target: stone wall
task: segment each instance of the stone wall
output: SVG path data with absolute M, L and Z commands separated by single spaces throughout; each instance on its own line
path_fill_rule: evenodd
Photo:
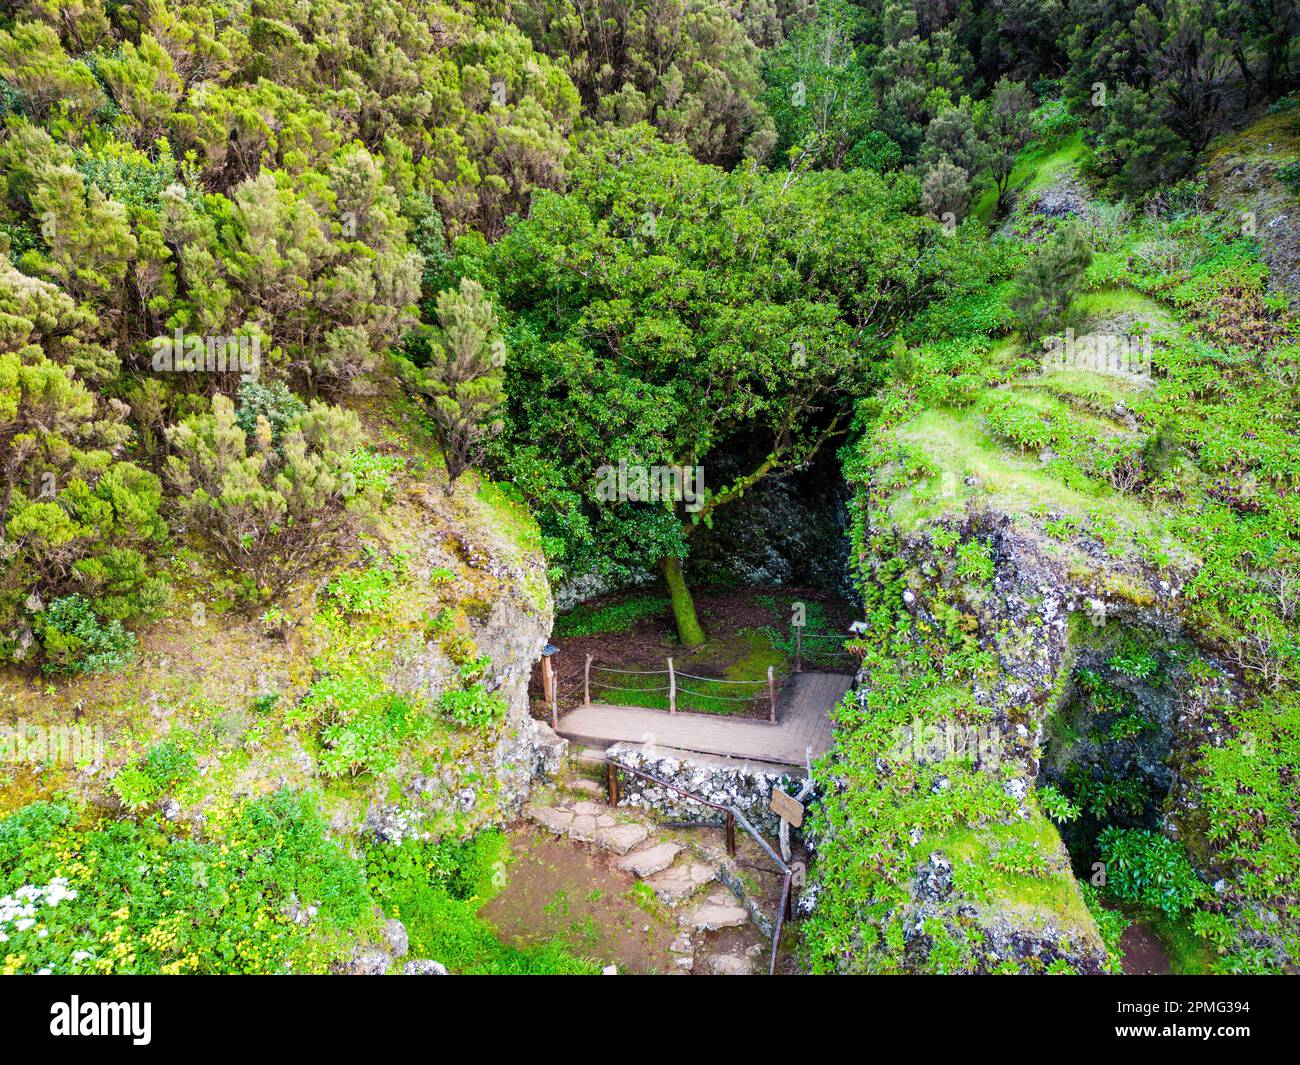
M 626 765 L 646 771 L 681 788 L 719 804 L 735 806 L 771 844 L 775 841 L 780 822 L 769 806 L 772 790 L 778 787 L 790 794 L 797 794 L 803 778 L 775 771 L 776 766 L 664 749 L 646 751 L 637 745 L 617 744 L 608 751 L 610 757 Z M 721 812 L 690 800 L 666 788 L 627 772 L 619 775 L 620 802 L 648 809 L 674 820 L 691 821 L 721 821 Z

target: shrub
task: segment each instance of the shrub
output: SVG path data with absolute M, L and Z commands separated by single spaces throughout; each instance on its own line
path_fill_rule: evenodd
M 1198 878 L 1181 844 L 1153 831 L 1108 827 L 1098 837 L 1099 852 L 1106 869 L 1106 889 L 1117 900 L 1155 907 L 1172 918 L 1195 907 L 1205 894 L 1205 886 Z
M 396 569 L 386 565 L 372 565 L 363 571 L 340 573 L 331 580 L 328 586 L 329 595 L 344 611 L 354 614 L 371 615 L 380 613 L 387 609 L 396 577 Z
M 500 693 L 487 691 L 480 681 L 463 690 L 453 689 L 444 692 L 440 697 L 438 706 L 441 711 L 464 728 L 487 729 L 504 719 L 507 712 L 507 703 Z
M 1008 396 L 995 399 L 986 404 L 983 411 L 987 427 L 993 435 L 1023 451 L 1038 451 L 1055 442 L 1057 438 L 1056 430 L 1044 413 L 1032 405 Z
M 270 434 L 269 441 L 271 446 L 278 447 L 290 425 L 308 410 L 306 404 L 284 384 L 280 382 L 264 385 L 250 379 L 241 382 L 238 392 L 239 405 L 236 414 L 236 422 L 243 431 L 247 439 L 257 439 L 259 420 L 265 422 Z
M 376 503 L 375 493 L 358 482 L 353 454 L 361 442 L 361 426 L 355 414 L 315 402 L 287 425 L 278 450 L 271 447 L 270 433 L 254 439 L 252 449 L 229 398 L 214 396 L 211 413 L 192 416 L 166 434 L 173 451 L 166 464 L 167 481 L 181 497 L 176 510 L 205 536 L 225 563 L 249 576 L 256 594 L 275 597 L 310 568 L 334 558 L 355 543 L 360 524 Z
M 78 828 L 78 813 L 66 806 L 34 803 L 0 822 L 0 895 L 10 896 L 25 885 L 39 892 L 32 926 L 0 925 L 11 970 L 23 972 L 155 974 L 198 973 L 272 973 L 325 969 L 327 942 L 370 923 L 371 905 L 360 865 L 325 837 L 325 825 L 309 796 L 283 791 L 237 808 L 210 840 L 170 837 L 154 819 L 109 821 L 92 828 Z M 294 924 L 285 913 L 297 900 L 319 907 L 310 927 Z
M 333 778 L 383 772 L 395 765 L 404 740 L 423 732 L 425 719 L 404 699 L 367 676 L 326 676 L 316 681 L 299 704 L 287 716 L 288 725 L 309 725 L 321 745 L 320 763 L 326 777 Z
M 44 646 L 46 659 L 43 667 L 47 672 L 63 674 L 85 674 L 117 670 L 129 664 L 135 657 L 137 646 L 136 636 L 124 629 L 120 621 L 113 620 L 105 624 L 97 617 L 84 597 L 74 594 L 54 601 L 38 616 L 38 632 Z
M 451 493 L 458 478 L 481 459 L 485 442 L 500 430 L 502 423 L 492 413 L 506 399 L 503 386 L 505 351 L 495 311 L 477 281 L 464 277 L 457 288 L 439 293 L 435 305 L 440 327 L 428 329 L 419 342 L 426 359 L 419 365 L 407 358 L 398 358 L 397 365 L 402 378 L 411 390 L 425 399 L 436 430 L 448 477 L 446 491 Z
M 1092 260 L 1092 252 L 1086 236 L 1078 225 L 1069 225 L 1064 227 L 1028 261 L 1017 277 L 1010 303 L 1027 338 L 1032 341 L 1063 326 L 1065 315 L 1078 285 Z

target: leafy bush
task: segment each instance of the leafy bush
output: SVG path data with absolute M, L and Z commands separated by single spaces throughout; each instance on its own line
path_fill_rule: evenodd
M 1042 785 L 1037 788 L 1039 804 L 1045 814 L 1053 821 L 1058 824 L 1064 824 L 1078 819 L 1081 812 L 1079 808 L 1057 789 L 1051 785 Z
M 1106 890 L 1117 900 L 1155 907 L 1171 917 L 1195 907 L 1205 895 L 1205 886 L 1198 878 L 1181 844 L 1153 831 L 1112 827 L 1103 830 L 1098 838 L 1099 854 L 1106 867 Z
M 404 921 L 414 955 L 437 958 L 456 974 L 594 974 L 599 968 L 593 961 L 575 956 L 558 940 L 521 949 L 503 945 L 490 924 L 477 914 L 481 906 L 498 892 L 503 882 L 503 866 L 508 856 L 506 837 L 498 830 L 489 830 L 464 841 L 429 842 L 409 839 L 397 844 L 377 844 L 366 853 L 366 872 L 371 893 L 383 904 L 386 913 Z
M 1010 304 L 1027 338 L 1032 341 L 1063 327 L 1065 315 L 1076 289 L 1092 260 L 1092 251 L 1085 234 L 1078 225 L 1066 225 L 1024 266 L 1016 280 Z
M 292 423 L 307 412 L 307 405 L 282 382 L 272 382 L 269 386 L 250 379 L 241 382 L 238 392 L 238 406 L 235 420 L 248 440 L 258 440 L 259 422 L 265 422 L 265 429 L 259 431 L 267 433 L 270 446 L 278 447 Z
M 309 796 L 283 791 L 237 808 L 231 816 L 212 822 L 216 833 L 207 841 L 168 836 L 165 824 L 152 819 L 82 824 L 79 813 L 63 805 L 35 803 L 0 821 L 0 896 L 36 898 L 32 924 L 0 923 L 5 942 L 6 971 L 72 973 L 270 973 L 323 970 L 330 959 L 331 943 L 371 923 L 371 905 L 361 867 L 324 835 L 326 827 Z M 296 902 L 319 907 L 310 926 L 293 923 L 288 910 Z
M 508 709 L 505 699 L 499 692 L 488 692 L 480 681 L 463 690 L 451 689 L 442 693 L 438 704 L 439 710 L 465 728 L 487 729 L 504 719 Z
M 1300 196 L 1300 161 L 1279 167 L 1275 173 L 1276 179 L 1286 186 L 1289 191 L 1294 195 Z
M 956 553 L 957 562 L 956 573 L 959 578 L 970 581 L 978 585 L 989 585 L 995 576 L 995 570 L 991 545 L 981 540 L 974 539 L 965 542 L 958 546 Z
M 331 580 L 327 589 L 331 598 L 345 611 L 352 614 L 371 615 L 383 612 L 388 606 L 397 575 L 396 570 L 389 565 L 372 565 L 361 571 L 340 573 Z
M 47 672 L 74 675 L 114 671 L 124 667 L 134 660 L 137 644 L 136 635 L 124 629 L 120 621 L 113 620 L 105 624 L 93 611 L 84 596 L 74 594 L 54 601 L 38 616 L 37 625 L 46 656 L 43 667 Z
M 173 451 L 166 464 L 167 480 L 179 497 L 177 511 L 204 535 L 225 563 L 247 574 L 255 594 L 276 596 L 313 566 L 320 565 L 354 545 L 361 521 L 376 503 L 374 493 L 358 483 L 354 454 L 362 438 L 357 415 L 316 402 L 288 424 L 278 449 L 272 448 L 269 436 L 251 441 L 238 423 L 232 403 L 219 394 L 212 399 L 211 413 L 192 416 L 166 434 Z
M 385 688 L 368 675 L 325 676 L 314 683 L 298 705 L 286 717 L 287 724 L 311 726 L 321 746 L 320 762 L 325 776 L 331 778 L 383 772 L 396 764 L 403 742 L 424 732 L 428 720 L 413 708 L 407 700 Z
M 134 811 L 152 804 L 173 786 L 186 780 L 194 774 L 196 766 L 193 755 L 173 741 L 167 740 L 152 746 L 141 759 L 120 769 L 113 777 L 111 787 L 126 808 Z

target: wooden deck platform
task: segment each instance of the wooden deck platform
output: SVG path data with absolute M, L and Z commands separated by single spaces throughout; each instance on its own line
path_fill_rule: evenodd
M 806 749 L 811 747 L 814 759 L 829 749 L 831 742 L 830 709 L 838 702 L 853 680 L 846 674 L 805 672 L 791 674 L 778 696 L 778 723 L 718 715 L 668 711 L 616 705 L 596 704 L 578 708 L 559 717 L 558 733 L 567 739 L 593 747 L 606 748 L 620 742 L 655 745 L 684 751 L 756 761 L 803 769 Z

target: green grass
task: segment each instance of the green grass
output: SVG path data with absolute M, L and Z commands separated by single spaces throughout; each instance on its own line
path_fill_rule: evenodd
M 1045 507 L 1081 517 L 1102 503 L 1122 523 L 1134 530 L 1148 530 L 1154 518 L 1143 507 L 1109 490 L 1087 493 L 1068 487 L 1043 471 L 1035 458 L 1023 458 L 1001 447 L 985 431 L 975 411 L 926 410 L 898 430 L 899 439 L 921 447 L 929 460 L 938 466 L 939 474 L 899 494 L 890 505 L 890 515 L 901 529 L 908 532 L 928 520 L 963 510 L 976 489 L 964 482 L 969 475 L 979 478 L 979 487 L 998 508 L 1013 514 L 1025 514 Z
M 1047 187 L 1065 170 L 1075 165 L 1084 151 L 1082 132 L 1076 132 L 1065 138 L 1037 148 L 1028 149 L 1020 154 L 1012 171 L 1008 187 L 1008 198 L 1017 192 L 1023 196 L 1030 196 Z M 972 212 L 975 217 L 987 223 L 993 219 L 997 204 L 997 189 L 990 184 L 975 202 Z
M 746 715 L 755 704 L 761 706 L 765 713 L 769 704 L 765 673 L 761 682 L 742 683 L 735 680 L 702 680 L 680 675 L 683 670 L 678 669 L 676 708 L 681 711 L 722 715 Z M 669 710 L 667 671 L 650 675 L 609 673 L 593 669 L 592 699 L 603 703 Z M 606 683 L 597 684 L 597 678 Z
M 1151 324 L 1154 335 L 1170 332 L 1174 326 L 1172 316 L 1160 303 L 1130 288 L 1122 286 L 1107 286 L 1092 291 L 1079 294 L 1071 302 L 1071 315 L 1080 319 L 1101 319 L 1122 315 L 1134 315 Z
M 626 633 L 642 620 L 664 614 L 670 604 L 669 598 L 661 596 L 637 595 L 611 603 L 594 606 L 580 604 L 556 618 L 554 635 L 560 637 L 575 637 Z
M 400 845 L 379 845 L 371 849 L 367 864 L 372 889 L 384 902 L 386 915 L 402 920 L 410 940 L 410 957 L 437 959 L 453 973 L 471 975 L 592 975 L 601 969 L 595 961 L 575 954 L 558 938 L 536 946 L 520 948 L 503 943 L 490 923 L 480 916 L 479 911 L 499 891 L 504 881 L 504 867 L 509 858 L 507 838 L 498 830 L 489 830 L 463 843 L 428 844 L 410 840 Z

